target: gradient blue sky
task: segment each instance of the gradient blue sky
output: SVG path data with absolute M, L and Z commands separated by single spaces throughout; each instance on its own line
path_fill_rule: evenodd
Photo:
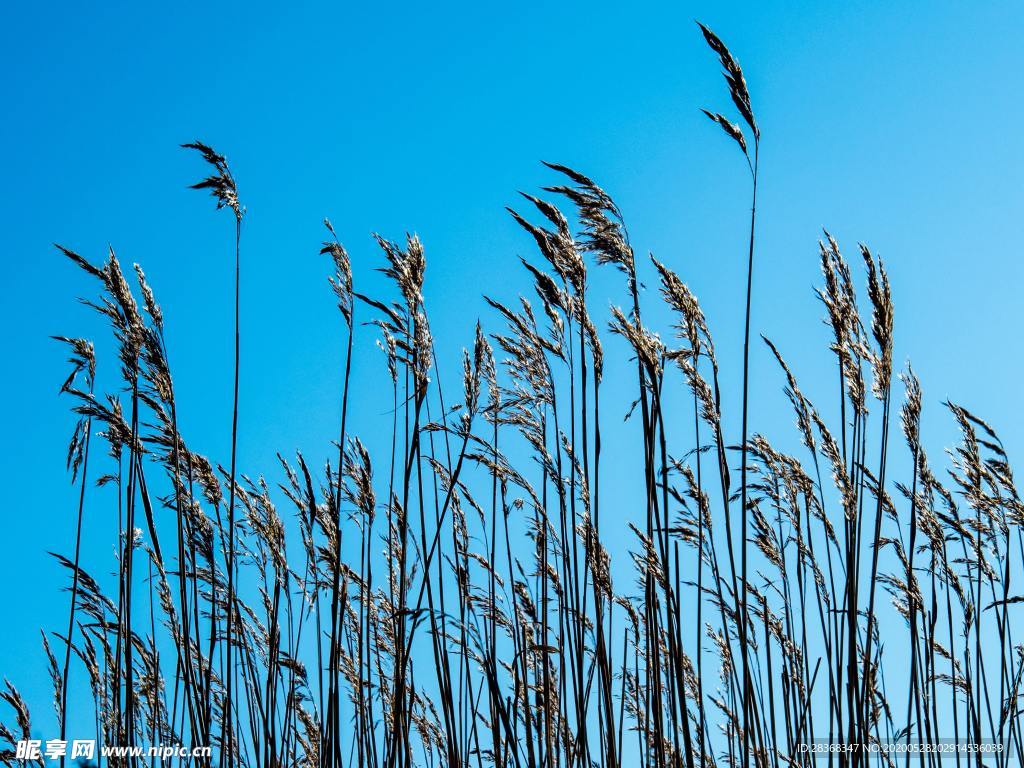
M 73 497 L 62 465 L 72 419 L 55 394 L 67 368 L 51 334 L 100 336 L 98 322 L 73 300 L 93 288 L 51 249 L 55 240 L 99 261 L 110 243 L 126 263 L 141 262 L 165 307 L 184 432 L 197 450 L 226 458 L 230 400 L 230 220 L 186 187 L 203 169 L 177 145 L 199 137 L 229 156 L 246 206 L 241 467 L 273 473 L 273 453 L 303 448 L 316 456 L 336 433 L 339 326 L 317 251 L 328 215 L 352 254 L 364 291 L 380 287 L 372 230 L 394 239 L 416 230 L 426 243 L 433 333 L 452 355 L 471 340 L 470 320 L 487 315 L 480 293 L 508 299 L 527 287 L 516 258 L 533 250 L 502 207 L 553 178 L 537 161 L 559 161 L 585 170 L 617 197 L 639 253 L 653 252 L 680 272 L 702 299 L 733 387 L 739 354 L 747 175 L 736 149 L 697 110 L 730 107 L 716 63 L 692 22 L 697 17 L 719 32 L 744 66 L 763 133 L 761 222 L 755 328 L 776 337 L 811 395 L 824 402 L 834 390 L 820 308 L 810 289 L 818 282 L 816 239 L 829 226 L 852 258 L 862 240 L 886 258 L 896 295 L 897 363 L 910 357 L 925 386 L 927 435 L 934 455 L 955 438 L 940 402 L 949 396 L 998 425 L 1013 458 L 1024 453 L 1024 427 L 1019 416 L 1022 181 L 1020 73 L 1024 71 L 1024 12 L 1019 2 L 920 2 L 605 3 L 295 4 L 7 4 L 0 14 L 4 165 L 0 219 L 6 263 L 2 326 L 6 375 L 1 378 L 5 556 L 0 559 L 0 604 L 6 608 L 0 664 L 42 712 L 50 700 L 37 632 L 66 610 L 63 576 L 43 552 L 72 546 Z M 790 423 L 776 369 L 758 348 L 754 384 L 766 432 Z M 594 304 L 623 300 L 616 276 L 595 276 Z M 110 554 L 109 529 L 87 531 L 87 544 Z M 368 336 L 359 355 L 379 365 Z

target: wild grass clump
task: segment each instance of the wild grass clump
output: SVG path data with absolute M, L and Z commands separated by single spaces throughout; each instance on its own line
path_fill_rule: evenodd
M 914 371 L 894 372 L 895 308 L 884 262 L 861 245 L 865 293 L 833 237 L 822 237 L 820 298 L 831 337 L 823 364 L 836 367 L 830 426 L 785 359 L 783 341 L 762 338 L 778 364 L 777 377 L 793 410 L 801 456 L 785 453 L 757 429 L 758 414 L 749 411 L 760 132 L 742 69 L 718 36 L 700 27 L 719 60 L 743 127 L 719 112 L 705 112 L 740 148 L 751 174 L 741 402 L 723 402 L 718 349 L 698 299 L 667 261 L 637 259 L 619 207 L 593 179 L 552 163 L 553 184 L 508 211 L 537 246 L 537 257 L 522 262 L 530 290 L 516 301 L 486 298 L 494 316 L 474 331 L 457 386 L 440 374 L 424 291 L 428 265 L 422 241 L 376 238 L 393 295 L 368 297 L 329 221 L 321 254 L 331 261 L 330 283 L 341 317 L 338 439 L 324 467 L 311 466 L 301 452 L 253 475 L 236 466 L 239 407 L 242 204 L 227 160 L 200 141 L 189 144 L 213 170 L 197 185 L 233 214 L 235 238 L 233 398 L 227 468 L 193 450 L 181 433 L 162 312 L 140 267 L 131 280 L 113 251 L 101 265 L 61 247 L 96 287 L 88 302 L 108 323 L 118 357 L 99 360 L 91 342 L 67 336 L 71 370 L 61 389 L 77 419 L 66 462 L 79 493 L 71 556 L 54 555 L 68 577 L 69 613 L 44 640 L 62 739 L 71 710 L 92 720 L 99 743 L 212 745 L 214 757 L 180 762 L 203 766 L 403 768 L 414 765 L 532 767 L 641 765 L 659 767 L 895 764 L 876 744 L 999 743 L 996 766 L 1022 757 L 1019 699 L 1024 653 L 1014 637 L 1012 575 L 1019 573 L 1024 511 L 1005 451 L 994 428 L 959 404 L 944 403 L 961 434 L 945 474 L 932 467 L 920 433 L 926 398 Z M 353 431 L 351 392 L 355 376 L 380 382 L 392 404 L 370 449 Z M 633 390 L 632 443 L 602 444 L 602 385 L 611 371 Z M 643 495 L 608 510 L 603 467 L 639 450 Z M 622 273 L 623 291 L 608 319 L 594 317 L 587 270 L 607 267 Z M 32 731 L 28 705 L 9 681 L 0 695 L 11 709 L 11 725 L 0 729 L 5 761 Z M 115 565 L 80 546 L 83 527 L 116 525 Z M 612 563 L 606 529 L 609 514 L 631 531 L 632 564 Z M 637 286 L 655 283 L 674 323 L 656 330 Z M 356 367 L 355 346 L 375 342 L 386 353 L 380 366 Z M 822 741 L 851 747 L 819 757 L 805 747 Z M 72 661 L 84 672 L 89 692 L 68 683 Z M 892 452 L 906 451 L 907 475 L 894 478 Z M 108 393 L 97 389 L 99 368 L 120 379 Z M 903 622 L 879 621 L 886 596 Z M 740 413 L 737 445 L 723 414 Z M 906 662 L 887 663 L 895 646 L 909 647 Z M 913 760 L 938 766 L 940 755 L 922 751 Z M 968 752 L 954 760 L 981 765 L 981 753 Z

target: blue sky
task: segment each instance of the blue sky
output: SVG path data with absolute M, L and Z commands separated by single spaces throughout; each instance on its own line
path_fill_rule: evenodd
M 91 288 L 49 245 L 56 240 L 98 261 L 112 244 L 126 264 L 141 262 L 165 310 L 185 435 L 200 450 L 226 460 L 230 411 L 230 221 L 187 187 L 203 169 L 177 145 L 199 137 L 229 156 L 245 203 L 241 466 L 271 474 L 274 451 L 321 451 L 336 432 L 340 325 L 324 280 L 328 266 L 317 253 L 327 215 L 352 254 L 363 291 L 381 288 L 373 230 L 395 239 L 417 231 L 426 245 L 433 334 L 452 356 L 471 339 L 471 320 L 488 315 L 480 293 L 508 299 L 527 287 L 516 258 L 533 250 L 502 207 L 553 179 L 539 160 L 563 162 L 589 173 L 618 199 L 639 254 L 650 251 L 681 273 L 700 296 L 725 359 L 728 395 L 737 381 L 748 179 L 733 145 L 697 111 L 730 107 L 717 65 L 692 21 L 699 17 L 724 38 L 745 69 L 763 134 L 756 328 L 777 339 L 812 396 L 826 403 L 833 390 L 820 307 L 810 290 L 818 281 L 816 239 L 829 226 L 852 261 L 861 240 L 886 259 L 896 296 L 897 363 L 911 358 L 926 392 L 926 431 L 934 457 L 955 438 L 940 403 L 949 396 L 996 423 L 1014 459 L 1024 451 L 1017 393 L 1022 376 L 1018 307 L 1024 163 L 1020 147 L 1023 12 L 1017 2 L 923 2 L 711 3 L 416 4 L 162 5 L 7 4 L 0 19 L 5 184 L 0 209 L 7 268 L 1 327 L 7 363 L 2 389 L 7 555 L 0 560 L 0 601 L 9 612 L 0 647 L 2 666 L 43 710 L 49 699 L 37 632 L 67 610 L 60 572 L 44 551 L 72 547 L 73 496 L 62 467 L 72 419 L 55 394 L 67 367 L 50 334 L 100 336 L 98 322 L 73 300 Z M 784 431 L 791 420 L 771 360 L 759 348 L 755 355 L 756 429 Z M 623 301 L 616 276 L 595 277 L 593 302 Z M 109 552 L 110 538 L 91 530 L 87 543 Z M 358 354 L 379 365 L 369 336 Z

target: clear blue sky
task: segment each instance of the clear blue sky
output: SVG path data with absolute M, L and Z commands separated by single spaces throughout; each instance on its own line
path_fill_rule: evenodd
M 701 297 L 733 383 L 738 363 L 748 176 L 736 149 L 697 110 L 730 107 L 717 65 L 692 21 L 698 17 L 723 36 L 745 69 L 763 133 L 761 222 L 755 328 L 776 337 L 812 396 L 826 404 L 834 394 L 820 309 L 810 290 L 818 281 L 816 240 L 827 225 L 852 258 L 862 240 L 886 258 L 896 295 L 897 364 L 911 357 L 926 394 L 926 430 L 934 461 L 955 436 L 940 401 L 957 399 L 997 424 L 1014 459 L 1024 455 L 1018 391 L 1023 378 L 1019 329 L 1024 161 L 1021 150 L 1024 12 L 1018 2 L 607 3 L 295 4 L 7 4 L 0 14 L 0 50 L 4 184 L 0 197 L 5 274 L 2 326 L 6 374 L 1 378 L 5 557 L 0 558 L 0 604 L 5 605 L 0 671 L 13 676 L 40 714 L 50 707 L 37 627 L 56 628 L 68 602 L 57 590 L 65 578 L 44 551 L 71 551 L 74 506 L 62 461 L 73 420 L 55 394 L 67 368 L 51 334 L 100 336 L 98 322 L 73 300 L 93 288 L 50 248 L 55 240 L 99 261 L 110 243 L 127 263 L 143 264 L 167 315 L 184 434 L 198 450 L 226 459 L 230 400 L 230 220 L 186 187 L 202 169 L 177 145 L 199 137 L 229 156 L 246 206 L 241 467 L 274 475 L 273 454 L 302 448 L 317 456 L 336 432 L 339 326 L 317 251 L 328 215 L 352 254 L 364 291 L 382 285 L 369 271 L 382 260 L 368 235 L 418 232 L 427 246 L 429 301 L 435 336 L 452 355 L 471 340 L 469 321 L 486 314 L 480 292 L 507 299 L 528 288 L 516 258 L 533 250 L 502 207 L 552 179 L 539 159 L 573 164 L 616 195 L 639 253 L 652 251 L 679 271 Z M 755 388 L 763 420 L 754 428 L 785 433 L 790 419 L 771 360 L 757 350 Z M 618 279 L 610 274 L 595 281 L 594 305 L 622 301 Z M 109 555 L 109 527 L 87 532 L 87 544 Z M 368 337 L 362 345 L 367 363 L 379 363 Z

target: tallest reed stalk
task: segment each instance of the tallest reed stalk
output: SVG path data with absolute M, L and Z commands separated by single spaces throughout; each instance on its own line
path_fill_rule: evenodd
M 745 78 L 738 62 L 718 36 L 702 24 L 698 24 L 709 47 L 718 55 L 732 100 L 753 135 L 753 161 L 750 156 L 746 139 L 739 125 L 731 122 L 722 114 L 702 110 L 706 116 L 721 127 L 737 144 L 743 153 L 752 177 L 752 198 L 749 237 L 744 326 L 742 401 L 741 483 L 740 497 L 741 503 L 741 578 L 738 587 L 740 594 L 736 595 L 738 632 L 742 658 L 743 734 L 742 764 L 748 766 L 753 715 L 753 686 L 750 675 L 749 646 L 747 639 L 748 617 L 748 486 L 747 477 L 749 374 L 749 349 L 752 297 L 760 131 L 755 120 Z M 730 558 L 732 558 L 732 542 L 730 541 Z

